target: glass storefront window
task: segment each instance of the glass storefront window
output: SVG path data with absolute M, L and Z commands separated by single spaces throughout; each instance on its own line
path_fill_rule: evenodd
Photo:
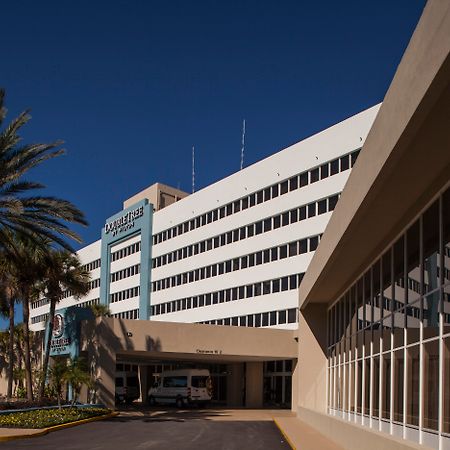
M 380 357 L 376 355 L 373 359 L 372 387 L 372 414 L 375 418 L 379 416 L 379 412 L 380 382 Z
M 382 377 L 382 398 L 381 413 L 381 417 L 388 420 L 390 419 L 391 395 L 391 356 L 390 352 L 383 354 Z
M 408 424 L 418 426 L 419 424 L 419 398 L 420 374 L 419 345 L 415 345 L 407 348 L 407 364 L 406 368 L 407 372 L 407 400 L 406 421 Z
M 403 422 L 403 410 L 404 388 L 404 350 L 402 349 L 394 352 L 394 369 L 393 384 L 394 388 L 393 403 L 393 421 L 399 422 Z
M 423 425 L 426 428 L 436 430 L 438 429 L 438 414 L 439 392 L 439 341 L 437 339 L 424 343 L 424 351 L 423 370 L 424 378 L 423 382 L 424 390 Z

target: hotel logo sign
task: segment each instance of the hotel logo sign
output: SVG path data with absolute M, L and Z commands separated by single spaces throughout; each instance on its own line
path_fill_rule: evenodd
M 118 218 L 110 221 L 105 224 L 105 234 L 111 233 L 113 237 L 120 233 L 127 231 L 135 226 L 135 220 L 143 216 L 144 214 L 144 205 L 130 211 L 129 211 Z

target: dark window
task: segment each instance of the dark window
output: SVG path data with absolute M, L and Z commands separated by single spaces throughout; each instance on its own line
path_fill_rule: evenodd
M 311 170 L 310 175 L 310 183 L 313 183 L 319 181 L 319 168 L 314 168 L 316 169 Z
M 217 238 L 216 236 L 213 240 L 214 246 L 214 248 L 218 248 L 220 245 L 220 239 L 218 235 Z
M 291 224 L 292 224 L 298 221 L 298 209 L 295 209 L 290 211 L 290 220 Z
M 256 252 L 256 265 L 258 265 L 262 264 L 262 252 L 258 252 L 257 254 Z
M 247 228 L 244 227 L 240 228 L 239 233 L 239 239 L 242 240 L 246 238 L 246 229 Z
M 271 230 L 272 228 L 272 219 L 270 218 L 266 218 L 268 219 L 264 219 L 264 232 L 267 232 Z
M 316 215 L 316 203 L 310 203 L 308 206 L 308 218 L 312 217 Z
M 325 164 L 320 167 L 321 177 L 321 179 L 327 178 L 329 175 L 329 167 L 328 163 Z
M 284 246 L 280 246 L 280 259 L 282 259 L 286 258 L 288 253 L 288 249 L 287 245 L 282 245 Z
M 301 220 L 305 220 L 306 218 L 306 208 L 307 207 L 303 206 L 299 208 L 299 218 L 300 222 Z
M 260 296 L 261 294 L 261 283 L 255 283 L 254 286 L 254 296 Z
M 223 263 L 219 263 L 218 266 L 219 275 L 222 275 L 224 272 L 224 263 L 222 262 Z
M 232 290 L 232 300 L 234 301 L 238 299 L 238 292 L 237 287 L 233 287 Z
M 240 230 L 236 229 L 234 230 L 233 231 L 233 242 L 237 242 L 239 239 L 239 231 Z
M 330 197 L 328 201 L 329 201 L 329 206 L 328 210 L 331 211 L 333 211 L 334 210 L 338 200 L 338 195 L 336 195 L 331 197 Z
M 318 201 L 318 215 L 323 214 L 327 212 L 327 200 L 325 199 Z
M 289 288 L 289 278 L 286 276 L 281 279 L 281 290 L 284 291 L 288 290 Z
M 231 272 L 232 264 L 231 265 L 231 260 L 229 260 L 225 262 L 225 272 L 227 273 Z
M 212 248 L 212 239 L 208 239 L 206 243 L 207 249 L 207 250 L 211 250 Z
M 264 193 L 263 191 L 259 191 L 258 193 L 257 191 L 257 204 L 261 204 L 263 202 L 264 198 Z
M 293 308 L 288 310 L 288 323 L 295 323 L 296 321 L 296 308 Z
M 286 322 L 286 310 L 283 310 L 278 312 L 278 324 L 285 324 Z
M 254 234 L 254 229 L 255 225 L 253 224 L 251 224 L 247 226 L 247 237 L 251 238 Z
M 219 216 L 220 218 L 224 218 L 225 216 L 225 207 L 221 207 L 219 211 Z
M 243 256 L 242 258 L 241 256 L 241 269 L 243 269 L 247 268 L 248 264 L 248 258 L 247 256 Z
M 233 239 L 232 232 L 230 231 L 226 233 L 226 240 L 227 244 L 233 243 L 231 242 L 233 241 L 232 237 Z
M 263 284 L 263 295 L 267 295 L 270 294 L 271 290 L 271 285 L 270 281 L 264 281 Z
M 245 288 L 244 286 L 240 286 L 238 289 L 238 295 L 239 299 L 243 299 L 245 296 Z
M 241 203 L 240 205 L 240 200 L 238 200 L 234 202 L 234 213 L 236 213 L 240 211 Z
M 246 298 L 250 298 L 253 297 L 253 285 L 250 285 L 246 286 Z
M 288 192 L 288 182 L 287 180 L 281 183 L 281 195 L 282 195 Z
M 339 159 L 334 159 L 336 160 L 331 161 L 330 166 L 330 175 L 334 175 L 338 173 L 339 171 Z
M 297 242 L 292 242 L 288 244 L 289 250 L 289 256 L 296 256 L 298 253 Z
M 255 264 L 255 256 L 254 254 L 250 254 L 248 258 L 248 265 L 249 267 L 253 267 Z
M 267 249 L 263 251 L 263 263 L 265 264 L 270 262 L 270 249 Z
M 228 216 L 232 214 L 233 205 L 231 203 L 227 205 L 226 206 L 226 216 Z
M 271 188 L 269 187 L 264 190 L 264 202 L 271 200 Z
M 220 236 L 220 246 L 222 246 L 226 245 L 226 235 L 225 233 L 221 235 Z
M 315 237 L 310 238 L 310 251 L 315 251 L 317 249 L 318 243 L 318 236 L 313 236 Z
M 282 226 L 286 226 L 289 225 L 289 212 L 284 212 L 282 215 Z
M 263 313 L 262 314 L 262 326 L 268 326 L 269 324 L 269 313 L 267 312 Z
M 271 250 L 271 261 L 275 261 L 278 260 L 278 247 L 273 247 Z
M 340 170 L 343 171 L 348 170 L 350 166 L 349 159 L 349 155 L 346 155 L 340 158 Z
M 238 326 L 238 317 L 233 317 L 231 321 L 231 325 L 234 326 Z
M 272 189 L 272 193 L 271 197 L 274 198 L 278 196 L 279 194 L 279 186 L 280 185 L 276 184 L 274 185 L 273 185 L 271 189 Z
M 233 258 L 233 271 L 235 271 L 239 270 L 239 258 L 235 258 L 234 260 Z
M 289 190 L 292 191 L 298 189 L 298 176 L 293 176 L 289 181 Z
M 262 222 L 260 221 L 255 224 L 256 226 L 256 232 L 255 234 L 257 235 L 262 233 Z
M 253 327 L 254 325 L 254 319 L 253 315 L 248 315 L 247 318 L 247 326 L 249 327 Z
M 248 197 L 244 197 L 241 202 L 241 206 L 242 210 L 244 210 L 248 208 Z
M 249 197 L 249 201 L 250 207 L 251 207 L 255 206 L 256 202 L 256 196 L 255 194 L 251 194 Z
M 361 150 L 358 150 L 354 152 L 351 155 L 351 166 L 353 167 L 359 155 L 360 151 Z
M 258 313 L 254 315 L 254 323 L 255 327 L 260 327 L 261 325 L 261 315 L 262 314 Z
M 270 325 L 272 326 L 277 324 L 277 315 L 276 311 L 272 311 L 271 313 L 270 311 Z
M 299 254 L 307 253 L 307 239 L 303 239 L 299 241 Z
M 297 284 L 297 275 L 291 275 L 289 278 L 289 282 L 290 288 L 291 290 L 296 289 L 297 289 L 298 285 Z
M 300 187 L 304 187 L 304 186 L 308 185 L 308 172 L 303 172 L 305 173 L 300 174 Z
M 278 215 L 273 218 L 273 228 L 275 229 L 280 227 L 281 225 L 281 216 Z
M 275 279 L 273 280 L 272 281 L 272 293 L 276 293 L 280 291 L 280 281 L 279 279 Z
M 212 222 L 212 211 L 211 211 L 207 213 L 207 222 L 208 224 Z

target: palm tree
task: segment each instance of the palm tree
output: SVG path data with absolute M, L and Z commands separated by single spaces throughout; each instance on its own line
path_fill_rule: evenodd
M 89 388 L 92 386 L 92 380 L 88 370 L 86 362 L 82 359 L 75 359 L 71 360 L 67 368 L 64 378 L 72 387 L 72 408 L 79 397 L 81 390 L 82 386 L 85 385 Z
M 53 331 L 53 323 L 55 315 L 56 304 L 62 299 L 65 292 L 70 291 L 71 295 L 78 299 L 87 294 L 90 289 L 89 283 L 90 279 L 90 274 L 82 265 L 77 255 L 64 250 L 51 250 L 45 258 L 44 265 L 44 276 L 40 284 L 40 289 L 49 301 L 50 307 L 48 322 L 48 336 L 42 370 L 44 375 L 40 387 L 39 395 L 42 399 L 44 395 L 48 365 L 50 352 L 51 338 Z
M 104 304 L 100 303 L 95 303 L 97 304 L 93 304 L 89 305 L 89 307 L 93 313 L 94 317 L 109 317 L 111 313 L 108 306 Z
M 62 141 L 58 141 L 48 144 L 37 144 L 19 145 L 21 139 L 18 133 L 21 127 L 27 123 L 31 117 L 28 110 L 22 113 L 0 132 L 0 245 L 4 246 L 9 239 L 4 233 L 13 230 L 26 234 L 31 238 L 44 236 L 64 248 L 72 250 L 65 238 L 70 238 L 80 242 L 81 240 L 77 234 L 68 228 L 66 222 L 87 225 L 84 214 L 74 206 L 71 202 L 53 197 L 30 195 L 36 190 L 45 187 L 40 183 L 24 180 L 24 175 L 31 169 L 39 165 L 45 161 L 64 154 L 64 150 L 60 148 Z M 7 114 L 4 105 L 5 91 L 0 88 L 0 128 Z

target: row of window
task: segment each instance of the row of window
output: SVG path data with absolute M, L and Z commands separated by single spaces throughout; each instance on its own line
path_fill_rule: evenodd
M 206 321 L 198 322 L 202 324 L 215 325 L 242 326 L 247 327 L 263 327 L 274 326 L 289 323 L 297 323 L 298 320 L 297 315 L 297 308 L 291 308 L 289 309 L 258 313 L 241 316 L 237 316 Z
M 333 211 L 339 198 L 339 193 L 309 204 L 301 206 L 274 216 L 263 219 L 261 221 L 247 225 L 197 243 L 193 244 L 187 246 L 157 257 L 152 260 L 152 267 L 155 268 L 180 260 L 245 239 L 304 220 L 311 217 Z
M 181 224 L 158 233 L 153 236 L 153 244 L 155 245 L 216 221 L 220 219 L 237 213 L 290 192 L 319 181 L 328 177 L 347 170 L 354 165 L 360 150 L 359 149 L 341 157 L 325 163 L 308 171 L 303 172 L 281 182 L 277 183 L 216 209 L 210 211 L 187 221 Z
M 136 287 L 129 288 L 122 291 L 117 292 L 110 294 L 110 303 L 114 303 L 120 301 L 126 300 L 130 298 L 136 297 L 140 295 L 140 286 L 136 286 Z
M 47 321 L 49 314 L 47 313 L 36 316 L 32 317 L 31 318 L 31 323 L 34 324 Z
M 140 264 L 136 264 L 136 265 L 126 268 L 116 272 L 110 274 L 110 278 L 111 282 L 115 282 L 120 280 L 126 278 L 133 276 L 140 273 Z
M 89 281 L 88 286 L 89 284 L 89 290 L 96 288 L 100 286 L 100 278 L 99 278 L 97 279 L 96 279 Z M 64 292 L 62 296 L 63 299 L 70 297 L 74 294 L 72 292 L 70 289 L 65 291 Z M 48 304 L 48 301 L 47 302 Z
M 235 271 L 241 270 L 259 265 L 273 262 L 290 257 L 292 257 L 309 252 L 315 251 L 319 243 L 320 235 L 314 236 L 256 252 L 251 254 L 238 257 L 193 270 L 152 282 L 152 290 L 154 292 L 218 276 Z
M 100 303 L 100 298 L 96 298 L 94 299 L 78 303 L 74 306 L 79 307 L 86 307 L 92 305 L 96 305 Z
M 40 298 L 40 299 L 35 301 L 31 303 L 31 309 L 35 309 L 46 305 L 49 304 L 49 299 L 47 298 Z
M 139 309 L 133 309 L 135 310 L 131 310 L 118 313 L 112 314 L 112 317 L 116 318 L 125 319 L 139 319 Z
M 111 253 L 111 262 L 121 259 L 135 253 L 139 252 L 141 248 L 141 242 L 137 242 L 128 246 L 116 251 Z
M 295 274 L 284 277 L 226 289 L 171 301 L 151 306 L 151 316 L 158 315 L 217 304 L 237 300 L 253 298 L 258 296 L 271 294 L 297 289 L 305 273 Z
M 97 259 L 97 260 L 91 262 L 84 265 L 83 264 L 83 269 L 90 272 L 91 271 L 100 267 L 101 265 L 101 259 Z

